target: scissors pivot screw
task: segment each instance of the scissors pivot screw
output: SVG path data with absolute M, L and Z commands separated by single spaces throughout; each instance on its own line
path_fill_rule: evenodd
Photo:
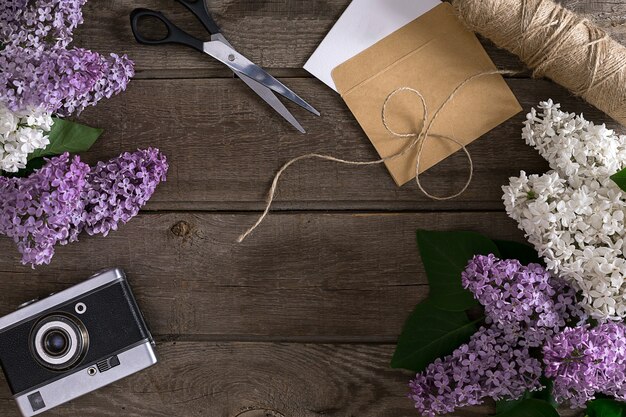
M 235 61 L 235 56 L 234 54 L 230 54 L 228 57 L 228 60 L 232 62 L 233 61 Z

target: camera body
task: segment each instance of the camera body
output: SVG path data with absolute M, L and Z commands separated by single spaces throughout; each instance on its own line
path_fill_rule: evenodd
M 154 350 L 154 342 L 134 298 L 123 271 L 119 269 L 111 269 L 97 274 L 82 283 L 38 301 L 27 303 L 16 311 L 0 319 L 0 365 L 22 414 L 27 417 L 36 415 L 151 366 L 157 362 Z

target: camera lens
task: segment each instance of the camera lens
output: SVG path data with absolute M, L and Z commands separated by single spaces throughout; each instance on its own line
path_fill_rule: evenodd
M 41 319 L 33 328 L 31 332 L 31 351 L 34 357 L 42 366 L 55 371 L 62 371 L 67 370 L 78 364 L 86 353 L 89 345 L 89 337 L 86 329 L 83 323 L 75 317 L 64 313 L 55 313 Z
M 61 356 L 66 353 L 70 346 L 70 339 L 68 334 L 64 331 L 60 329 L 51 330 L 44 334 L 43 339 L 43 346 L 46 352 L 52 356 Z

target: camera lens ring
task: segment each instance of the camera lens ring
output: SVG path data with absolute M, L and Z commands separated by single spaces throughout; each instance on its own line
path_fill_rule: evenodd
M 84 356 L 88 348 L 89 340 L 87 330 L 80 320 L 64 313 L 54 313 L 41 319 L 33 328 L 30 339 L 31 353 L 38 363 L 46 368 L 56 371 L 61 371 L 69 369 L 80 361 Z M 59 352 L 52 352 L 46 348 L 47 337 L 52 334 L 58 334 L 63 338 L 67 345 L 62 348 Z
M 39 357 L 49 364 L 55 366 L 64 364 L 72 357 L 76 354 L 79 347 L 78 335 L 71 326 L 66 323 L 59 321 L 54 321 L 43 324 L 35 334 L 35 350 Z M 46 336 L 53 332 L 59 332 L 69 336 L 69 345 L 65 350 L 64 354 L 51 354 L 46 347 Z

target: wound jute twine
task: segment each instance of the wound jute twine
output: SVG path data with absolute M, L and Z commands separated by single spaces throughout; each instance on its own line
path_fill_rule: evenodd
M 515 54 L 532 70 L 535 77 L 547 77 L 583 98 L 622 124 L 626 126 L 626 48 L 608 36 L 606 32 L 579 15 L 550 0 L 453 0 L 452 4 L 458 16 L 468 28 L 491 40 L 498 46 Z
M 622 124 L 626 126 L 626 48 L 612 39 L 601 29 L 575 13 L 566 9 L 550 0 L 451 0 L 459 17 L 469 29 L 479 33 L 499 46 L 517 55 L 533 72 L 534 77 L 548 77 L 606 113 Z M 255 224 L 237 239 L 241 243 L 261 224 L 268 214 L 275 197 L 280 177 L 292 165 L 301 160 L 318 159 L 356 166 L 375 165 L 401 157 L 417 146 L 416 182 L 419 189 L 428 197 L 435 200 L 448 200 L 459 196 L 469 187 L 473 174 L 473 161 L 465 146 L 453 138 L 431 134 L 432 127 L 438 116 L 464 86 L 478 77 L 497 74 L 516 74 L 518 71 L 489 71 L 471 76 L 458 85 L 429 119 L 427 102 L 418 90 L 408 87 L 399 88 L 388 95 L 382 107 L 382 121 L 389 134 L 399 138 L 412 138 L 400 152 L 375 161 L 351 161 L 332 156 L 313 153 L 297 157 L 284 164 L 276 174 L 269 190 L 265 209 Z M 459 192 L 445 197 L 434 196 L 424 189 L 420 180 L 420 162 L 425 142 L 430 139 L 449 140 L 460 146 L 468 158 L 470 167 L 468 180 Z M 386 115 L 387 106 L 392 97 L 404 91 L 414 93 L 420 100 L 423 111 L 420 133 L 397 133 L 388 125 Z

